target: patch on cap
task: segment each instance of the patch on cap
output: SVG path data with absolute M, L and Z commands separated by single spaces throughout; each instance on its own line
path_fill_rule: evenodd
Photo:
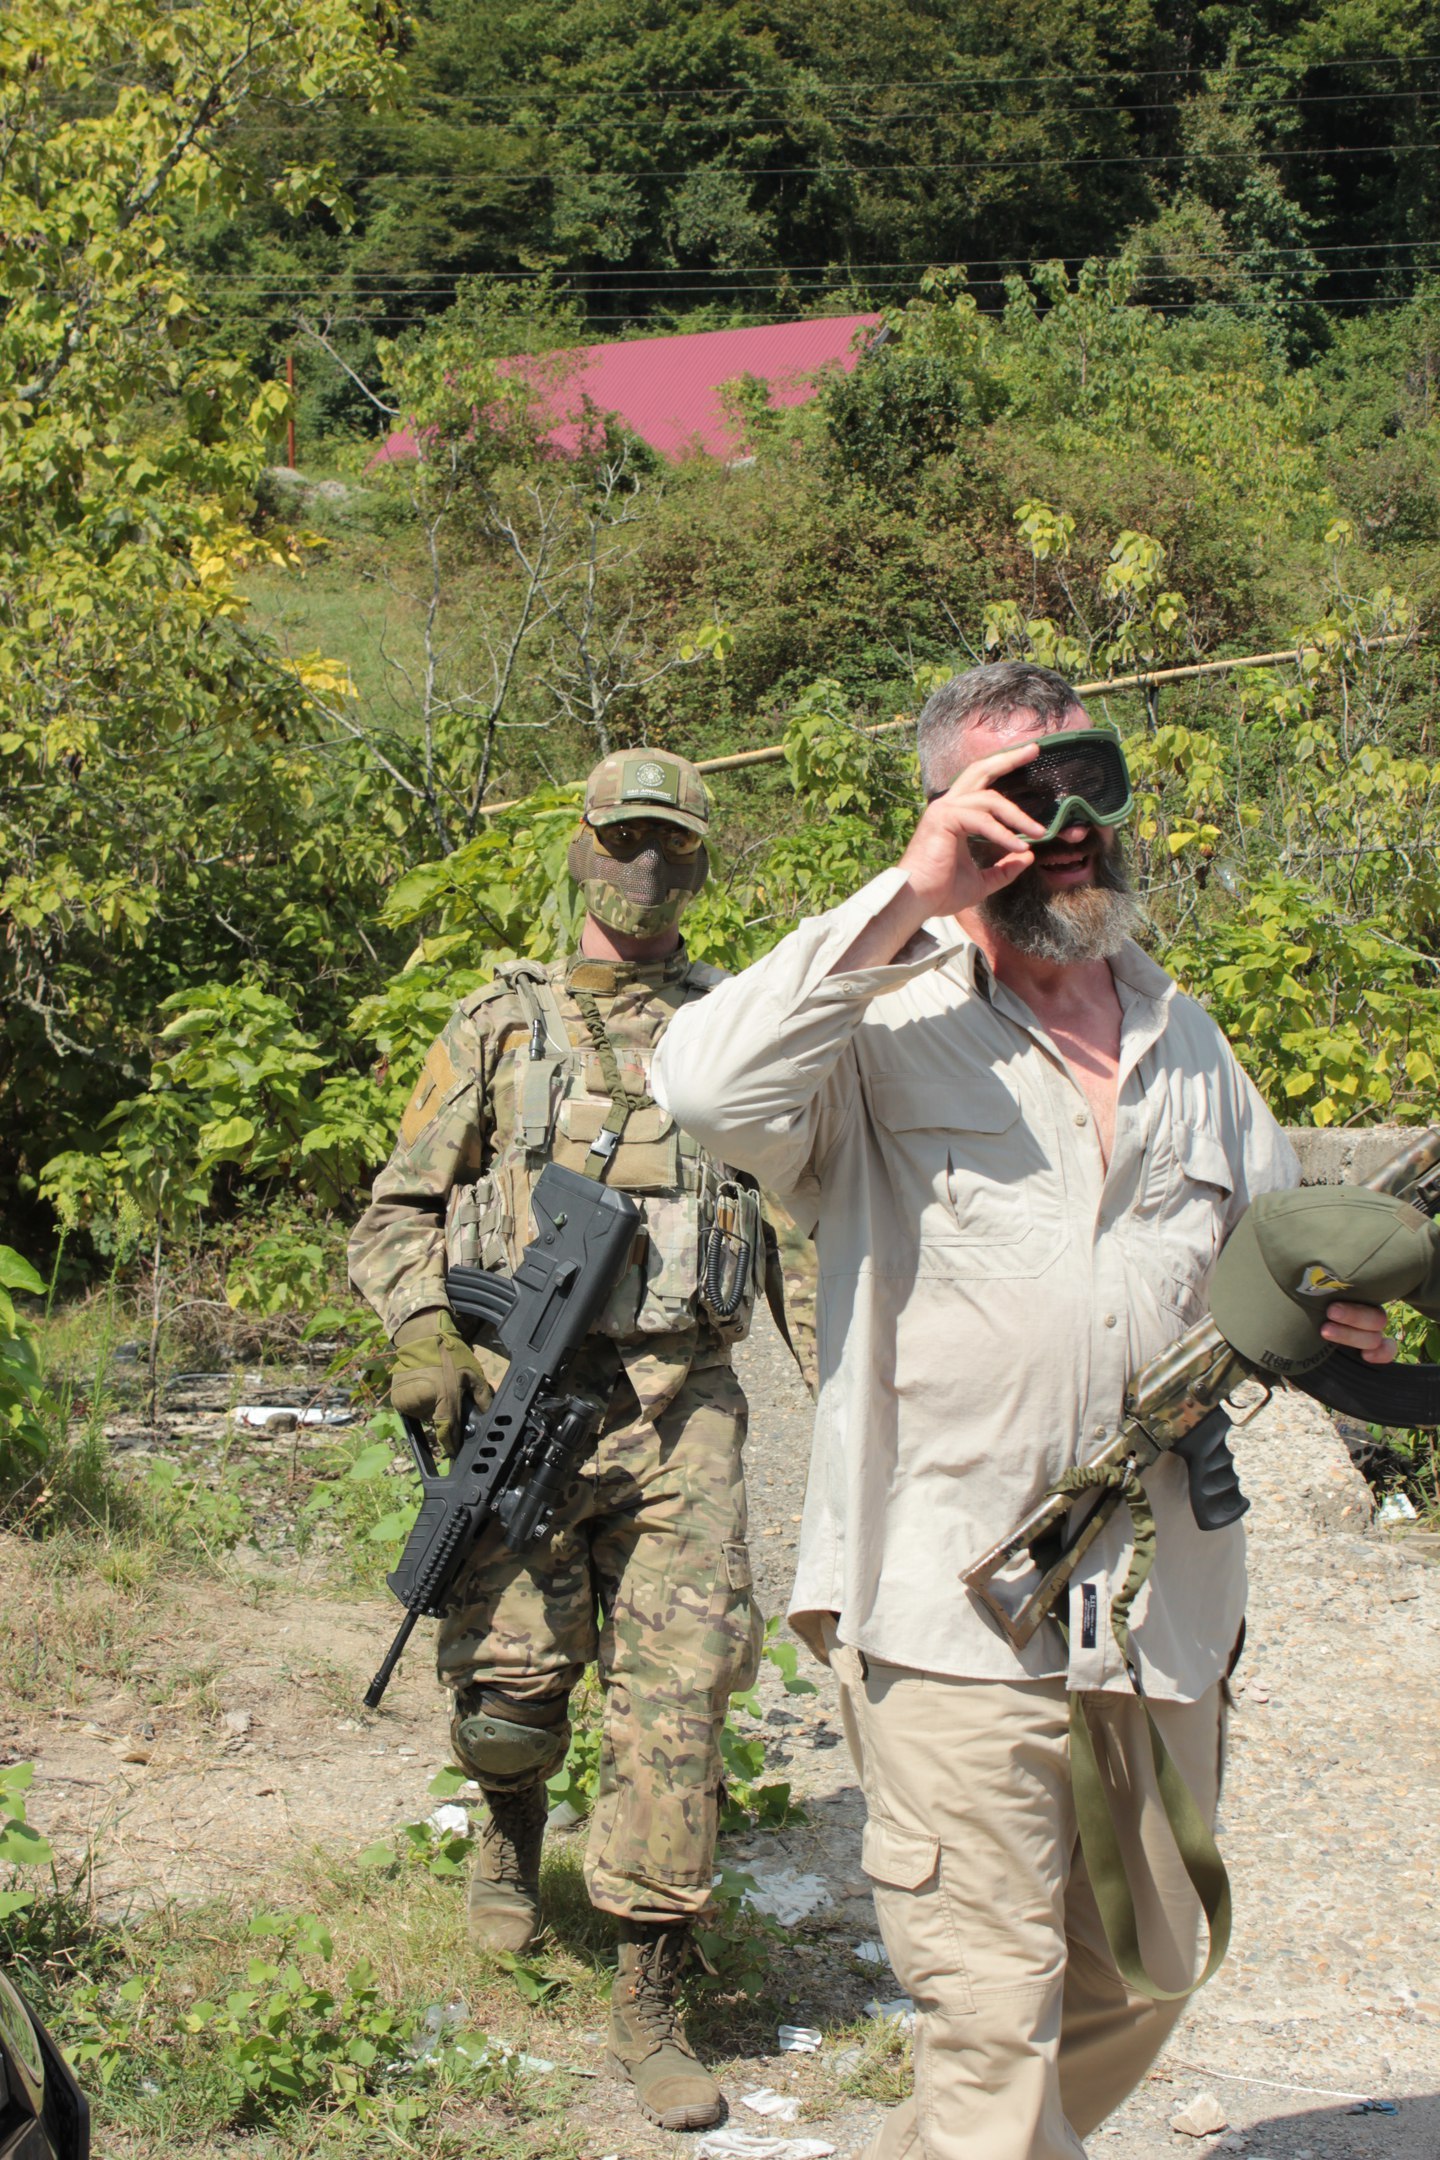
M 624 768 L 620 794 L 622 800 L 657 799 L 673 803 L 678 802 L 680 775 L 676 767 L 668 769 L 653 759 L 635 762 L 627 761 Z
M 1351 1282 L 1341 1279 L 1322 1263 L 1312 1263 L 1307 1266 L 1293 1287 L 1295 1294 L 1303 1296 L 1332 1296 L 1349 1290 L 1354 1286 Z
M 692 763 L 672 752 L 640 749 L 612 753 L 595 767 L 586 783 L 585 814 L 592 824 L 601 825 L 647 815 L 668 821 L 703 837 L 708 826 L 709 804 L 701 776 Z

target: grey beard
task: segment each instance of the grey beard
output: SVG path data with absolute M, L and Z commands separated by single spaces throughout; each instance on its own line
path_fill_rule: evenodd
M 1045 890 L 1037 867 L 1025 870 L 1013 883 L 988 897 L 978 911 L 988 927 L 1024 956 L 1052 964 L 1065 965 L 1114 957 L 1143 927 L 1143 912 L 1130 887 L 1127 862 L 1118 842 L 1096 857 L 1096 884 L 1081 890 L 1051 895 Z

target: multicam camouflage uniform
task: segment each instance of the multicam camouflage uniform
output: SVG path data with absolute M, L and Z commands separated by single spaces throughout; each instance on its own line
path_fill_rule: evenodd
M 649 1057 L 673 1013 L 719 978 L 679 953 L 649 965 L 578 959 L 541 969 L 519 962 L 462 1003 L 433 1047 L 402 1124 L 400 1140 L 351 1243 L 352 1276 L 393 1334 L 409 1316 L 442 1303 L 444 1261 L 513 1270 L 532 1231 L 528 1194 L 545 1161 L 594 1170 L 592 1147 L 612 1109 L 613 1083 L 592 1028 L 597 1014 L 634 1107 L 606 1167 L 606 1183 L 635 1195 L 645 1211 L 646 1234 L 568 1379 L 606 1404 L 599 1442 L 547 1542 L 521 1561 L 483 1540 L 439 1635 L 439 1675 L 456 1696 L 452 1732 L 460 1761 L 485 1688 L 524 1706 L 560 1706 L 592 1658 L 606 1687 L 600 1794 L 589 1832 L 585 1880 L 596 1906 L 633 1920 L 672 1921 L 697 1914 L 710 1895 L 720 1765 L 718 1738 L 731 1692 L 753 1682 L 761 1623 L 752 1599 L 741 1454 L 748 1409 L 730 1365 L 730 1345 L 747 1327 L 762 1256 L 758 1200 L 738 1190 L 648 1096 Z M 723 1195 L 754 1255 L 736 1313 L 717 1321 L 699 1294 L 701 1242 Z

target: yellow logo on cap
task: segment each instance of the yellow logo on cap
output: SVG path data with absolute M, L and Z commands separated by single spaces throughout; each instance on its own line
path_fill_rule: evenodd
M 1320 1263 L 1311 1263 L 1305 1269 L 1295 1286 L 1296 1294 L 1310 1296 L 1331 1295 L 1349 1290 L 1353 1285 L 1340 1279 Z

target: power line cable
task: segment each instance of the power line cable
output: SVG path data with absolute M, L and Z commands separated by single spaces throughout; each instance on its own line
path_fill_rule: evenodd
M 863 114 L 828 110 L 819 114 L 806 112 L 797 102 L 765 112 L 748 107 L 739 112 L 687 119 L 627 110 L 623 120 L 626 131 L 649 127 L 664 127 L 668 130 L 795 126 L 806 122 L 837 127 L 861 127 L 942 120 L 947 116 L 943 107 L 917 111 L 880 110 Z M 1184 112 L 1193 108 L 1193 98 L 1066 107 L 1044 106 L 990 112 L 988 118 L 1013 122 L 1034 119 L 1053 123 L 1118 115 L 1127 117 Z M 1381 103 L 1430 104 L 1440 97 L 1440 87 L 1420 90 L 1308 93 L 1271 100 L 1262 116 L 1268 125 L 1279 115 L 1316 106 L 1343 105 L 1350 108 Z M 484 123 L 488 132 L 529 135 L 552 124 L 539 114 L 534 119 L 495 120 Z M 392 116 L 381 116 L 376 131 L 382 134 L 408 133 L 408 122 Z M 432 112 L 422 98 L 414 109 L 421 114 Z M 1254 118 L 1261 117 L 1241 110 L 1225 117 Z M 974 119 L 974 111 L 966 110 L 962 117 Z M 436 113 L 437 124 L 445 124 Z
M 567 281 L 603 281 L 620 285 L 694 277 L 732 279 L 732 288 L 700 285 L 678 290 L 769 289 L 767 285 L 746 286 L 740 279 L 810 278 L 821 291 L 840 281 L 856 281 L 893 272 L 924 274 L 991 269 L 1034 272 L 1056 263 L 1064 267 L 1092 264 L 1105 268 L 1140 259 L 1127 254 L 1100 256 L 1093 254 L 982 258 L 961 255 L 948 262 L 935 258 L 904 261 L 817 265 L 746 265 L 737 273 L 728 266 L 678 265 L 670 269 L 638 267 L 633 270 L 561 270 L 553 273 L 555 298 L 581 297 Z M 314 277 L 273 278 L 262 272 L 218 273 L 199 269 L 208 284 L 258 284 L 275 293 L 312 293 L 325 277 L 345 277 L 345 297 L 442 294 L 469 280 L 522 285 L 541 282 L 548 273 L 524 270 L 456 271 L 448 277 L 429 272 L 412 273 L 431 282 L 419 286 L 408 281 L 406 273 L 362 274 L 317 271 Z M 1283 259 L 1380 251 L 1432 249 L 1440 255 L 1440 240 L 1400 243 L 1264 246 L 1266 257 Z M 1332 274 L 1381 274 L 1396 268 L 1424 269 L 1426 265 L 1403 265 L 1385 261 L 1334 262 L 1325 267 Z M 677 290 L 670 282 L 662 290 Z
M 828 164 L 771 166 L 727 166 L 717 169 L 726 177 L 751 179 L 797 177 L 840 179 L 892 173 L 919 175 L 992 173 L 997 171 L 1075 173 L 1093 169 L 1137 166 L 1178 165 L 1200 168 L 1259 160 L 1263 163 L 1299 159 L 1323 160 L 1359 157 L 1388 158 L 1412 152 L 1435 154 L 1440 141 L 1326 146 L 1291 149 L 1216 151 L 1199 156 L 1183 152 L 1097 154 L 1068 159 L 1008 159 L 981 155 L 973 159 L 932 162 L 905 160 L 881 164 L 853 164 L 840 159 Z M 541 182 L 616 180 L 642 183 L 660 180 L 686 180 L 695 176 L 697 167 L 680 168 L 514 167 L 469 171 L 460 176 L 475 183 L 518 184 Z
M 1409 304 L 1409 295 L 1355 296 L 1343 302 L 1330 302 L 1312 299 L 1306 294 L 1293 295 L 1296 302 L 1326 316 L 1344 317 L 1359 309 L 1404 307 Z M 1220 298 L 1180 301 L 1157 300 L 1145 303 L 1145 311 L 1164 317 L 1229 305 Z M 414 328 L 415 318 L 410 314 L 388 313 L 380 315 L 360 314 L 332 318 L 331 328 L 352 324 L 364 328 L 396 325 Z M 639 326 L 633 312 L 615 311 L 587 315 L 586 326 L 610 322 Z M 715 327 L 742 329 L 774 326 L 763 319 L 747 323 L 723 324 Z M 977 312 L 987 316 L 999 316 L 1001 309 L 981 307 Z M 647 340 L 640 335 L 633 342 L 643 343 Z M 677 331 L 669 334 L 682 335 L 687 333 Z
M 1044 86 L 1085 82 L 1202 80 L 1216 76 L 1284 72 L 1287 64 L 1279 55 L 1256 61 L 1229 61 L 1211 64 L 1180 63 L 1167 67 L 1058 70 L 1042 73 L 1001 75 L 965 73 L 882 80 L 872 77 L 819 80 L 807 76 L 802 65 L 793 66 L 794 80 L 810 94 L 827 94 L 855 90 L 879 92 L 925 88 Z M 744 93 L 736 84 L 712 87 L 687 83 L 632 83 L 620 80 L 560 84 L 521 80 L 505 91 L 456 93 L 454 102 L 466 104 L 489 103 L 513 106 L 517 97 L 528 93 L 556 99 L 642 94 L 683 96 L 692 99 L 730 97 Z M 1383 54 L 1301 62 L 1298 70 L 1303 76 L 1343 69 L 1440 66 L 1440 54 Z
M 943 263 L 930 259 L 891 264 L 838 264 L 813 271 L 781 265 L 768 275 L 765 266 L 751 266 L 738 278 L 727 267 L 679 266 L 669 270 L 639 267 L 632 271 L 594 273 L 581 269 L 561 272 L 552 291 L 556 301 L 583 300 L 592 286 L 597 297 L 605 297 L 605 287 L 653 289 L 657 295 L 683 290 L 717 292 L 727 290 L 769 291 L 789 280 L 793 290 L 823 292 L 860 286 L 868 280 L 887 282 L 898 275 L 927 276 L 939 271 L 963 270 L 970 275 L 988 268 L 1013 272 L 1038 271 L 1053 263 L 1068 268 L 1092 262 L 1111 268 L 1126 257 L 1067 257 L 1058 255 L 987 263 L 984 259 L 959 257 Z M 334 298 L 420 298 L 453 295 L 458 286 L 477 279 L 522 288 L 536 281 L 524 272 L 458 270 L 451 276 L 418 285 L 396 278 L 381 282 L 351 278 L 342 268 L 308 278 L 272 279 L 262 274 L 228 278 L 197 271 L 209 287 L 219 285 L 257 287 L 280 298 L 315 296 L 330 282 L 346 281 Z M 1355 261 L 1321 264 L 1326 276 L 1383 275 L 1392 270 L 1421 275 L 1440 264 Z M 1266 258 L 1305 260 L 1310 251 L 1303 248 L 1266 248 Z M 676 286 L 677 278 L 704 278 L 705 284 Z M 994 276 L 976 280 L 987 285 L 1002 281 Z M 1424 244 L 1440 252 L 1440 240 Z

